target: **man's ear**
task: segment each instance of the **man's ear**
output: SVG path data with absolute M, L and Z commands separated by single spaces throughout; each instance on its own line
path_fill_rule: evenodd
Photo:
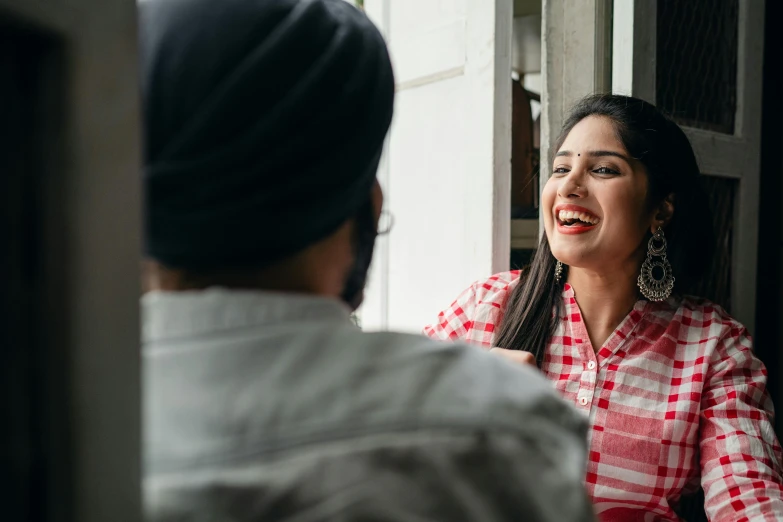
M 668 225 L 672 218 L 675 210 L 674 195 L 672 192 L 660 203 L 656 211 L 652 225 L 651 230 L 653 233 L 660 227 L 664 228 Z

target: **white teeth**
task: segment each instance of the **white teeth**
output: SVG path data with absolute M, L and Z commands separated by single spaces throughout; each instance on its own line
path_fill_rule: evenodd
M 577 212 L 564 210 L 560 210 L 558 214 L 558 218 L 562 221 L 573 220 L 578 220 L 587 223 L 596 224 L 601 220 L 597 217 L 583 212 Z

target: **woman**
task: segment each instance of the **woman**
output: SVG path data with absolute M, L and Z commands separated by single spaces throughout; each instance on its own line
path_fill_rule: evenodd
M 703 487 L 704 507 L 710 521 L 783 520 L 781 449 L 772 429 L 773 408 L 766 390 L 766 369 L 752 353 L 752 342 L 745 328 L 717 305 L 687 295 L 710 261 L 712 230 L 706 197 L 700 187 L 699 170 L 691 145 L 682 130 L 646 102 L 629 97 L 604 95 L 585 98 L 573 111 L 557 143 L 552 175 L 542 191 L 541 209 L 546 231 L 531 265 L 524 271 L 498 274 L 467 289 L 424 333 L 436 338 L 469 340 L 481 345 L 529 352 L 566 399 L 590 417 L 592 425 L 587 478 L 588 490 L 601 521 L 653 520 L 676 521 L 681 498 Z

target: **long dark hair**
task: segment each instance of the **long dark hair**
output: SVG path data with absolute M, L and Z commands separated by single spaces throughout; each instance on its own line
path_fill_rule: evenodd
M 593 95 L 583 99 L 573 108 L 552 151 L 552 157 L 558 151 L 569 133 L 577 123 L 589 116 L 602 116 L 610 119 L 614 124 L 618 137 L 630 155 L 644 165 L 648 176 L 648 205 L 657 205 L 670 194 L 674 195 L 675 212 L 665 231 L 668 247 L 668 255 L 675 277 L 674 293 L 688 294 L 708 268 L 714 247 L 712 224 L 708 201 L 701 184 L 699 167 L 688 138 L 679 126 L 650 104 L 640 99 L 617 95 Z M 556 327 L 562 302 L 561 295 L 565 277 L 558 284 L 555 279 L 556 260 L 552 253 L 547 239 L 544 235 L 531 263 L 522 273 L 520 282 L 509 298 L 495 345 L 505 348 L 528 351 L 534 354 L 539 365 L 543 360 L 545 349 Z

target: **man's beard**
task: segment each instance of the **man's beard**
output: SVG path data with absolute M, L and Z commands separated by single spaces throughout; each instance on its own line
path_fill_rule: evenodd
M 354 262 L 348 273 L 344 288 L 341 297 L 344 302 L 354 311 L 362 304 L 366 282 L 373 255 L 374 247 L 377 234 L 377 225 L 371 196 L 367 198 L 367 202 L 361 206 L 355 217 L 355 225 L 353 237 L 354 255 Z

